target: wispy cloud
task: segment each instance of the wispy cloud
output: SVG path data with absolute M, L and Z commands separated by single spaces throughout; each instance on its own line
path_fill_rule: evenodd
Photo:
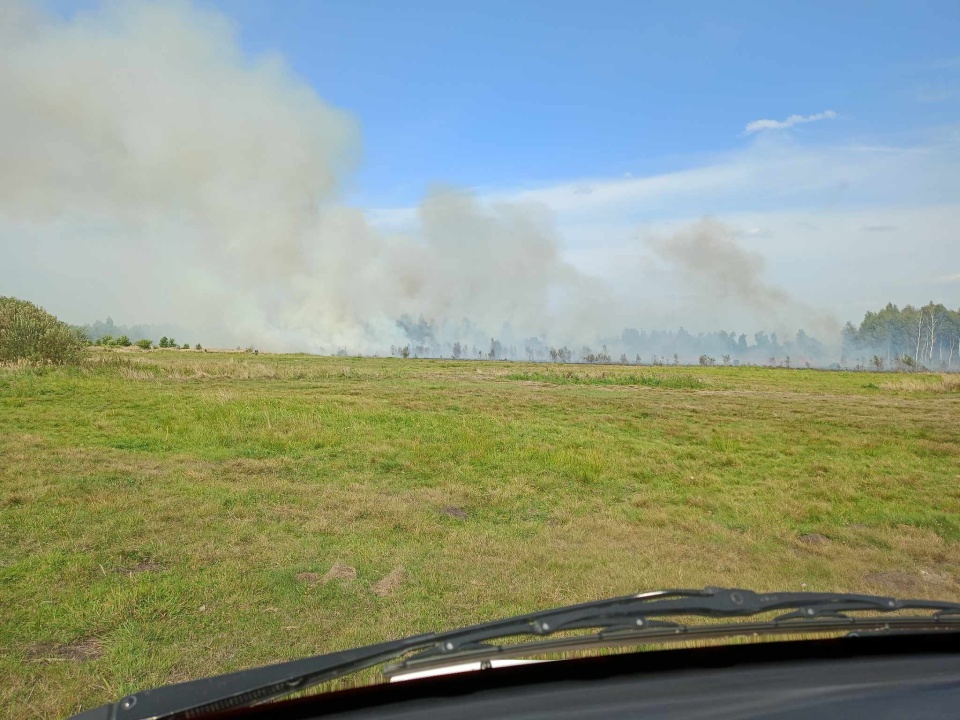
M 917 91 L 917 98 L 920 102 L 931 103 L 943 102 L 949 99 L 953 96 L 953 91 L 945 86 L 941 85 L 925 84 L 919 87 Z
M 953 229 L 960 226 L 960 134 L 954 126 L 894 138 L 860 137 L 854 142 L 805 143 L 774 132 L 763 138 L 757 135 L 728 153 L 692 159 L 683 168 L 662 174 L 573 178 L 554 184 L 481 191 L 482 204 L 518 203 L 545 207 L 554 215 L 564 258 L 581 272 L 606 280 L 631 302 L 610 311 L 642 317 L 646 327 L 684 325 L 689 330 L 760 327 L 765 323 L 745 310 L 725 306 L 705 307 L 701 298 L 685 295 L 648 253 L 642 241 L 647 237 L 670 237 L 707 215 L 726 225 L 740 246 L 763 257 L 771 280 L 807 305 L 834 310 L 841 319 L 856 319 L 889 301 L 903 304 L 929 301 L 931 278 L 940 278 L 933 298 L 952 307 L 960 306 L 960 280 L 952 279 L 960 266 L 960 249 Z M 415 208 L 366 211 L 373 224 L 391 231 L 412 232 L 418 222 Z M 790 317 L 784 327 L 813 327 L 807 316 Z M 871 298 L 864 307 L 858 299 Z
M 483 194 L 489 201 L 529 202 L 548 206 L 561 220 L 582 223 L 608 222 L 614 219 L 644 222 L 670 217 L 723 216 L 731 212 L 818 207 L 880 206 L 950 202 L 960 194 L 960 176 L 950 171 L 960 163 L 960 137 L 949 133 L 943 136 L 917 138 L 918 144 L 900 147 L 862 144 L 799 145 L 772 137 L 723 155 L 712 156 L 690 167 L 662 174 L 630 177 L 583 178 L 541 187 L 505 189 Z M 867 218 L 855 228 L 883 224 L 880 217 Z M 593 190 L 588 194 L 579 189 L 586 184 Z
M 944 58 L 934 61 L 925 65 L 922 69 L 927 70 L 960 70 L 960 56 L 956 57 Z
M 831 110 L 827 110 L 823 112 L 805 116 L 796 114 L 790 116 L 783 121 L 768 119 L 762 119 L 749 122 L 745 127 L 743 134 L 747 135 L 766 130 L 777 130 L 790 128 L 796 125 L 828 119 L 836 119 L 837 113 Z
M 775 236 L 775 232 L 767 228 L 755 227 L 749 227 L 742 231 L 742 236 L 761 239 L 771 239 Z

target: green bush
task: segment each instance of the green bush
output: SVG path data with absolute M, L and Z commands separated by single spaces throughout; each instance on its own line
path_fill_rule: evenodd
M 135 343 L 137 347 L 142 349 L 147 350 L 151 349 L 153 344 L 151 340 L 147 339 L 140 339 Z
M 129 338 L 129 337 L 125 335 L 120 335 L 114 342 L 115 345 L 121 347 L 128 347 L 132 345 L 132 343 Z
M 87 340 L 83 333 L 61 321 L 51 314 L 30 302 L 11 297 L 0 296 L 0 362 L 12 362 L 21 361 L 56 364 L 77 364 L 82 360 Z

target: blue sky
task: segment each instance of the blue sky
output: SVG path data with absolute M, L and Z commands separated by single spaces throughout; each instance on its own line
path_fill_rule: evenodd
M 356 114 L 363 131 L 364 161 L 349 190 L 358 203 L 371 206 L 412 204 L 435 182 L 482 188 L 522 187 L 586 177 L 651 174 L 687 167 L 751 141 L 739 135 L 749 121 L 834 110 L 839 118 L 795 128 L 801 142 L 822 142 L 903 134 L 956 121 L 960 102 L 960 6 L 955 2 L 723 2 L 360 2 L 265 2 L 261 0 L 233 0 L 214 4 L 237 22 L 244 47 L 251 53 L 277 52 L 330 103 Z
M 348 188 L 353 199 L 365 206 L 412 204 L 437 182 L 484 189 L 538 185 L 584 177 L 653 174 L 685 167 L 750 142 L 740 134 L 749 121 L 836 111 L 838 119 L 796 129 L 802 140 L 813 142 L 900 135 L 956 122 L 960 108 L 960 8 L 956 2 L 768 2 L 490 1 L 483 2 L 338 0 L 201 0 L 233 20 L 248 55 L 277 54 L 326 101 L 357 116 L 363 132 L 363 162 Z M 51 5 L 67 16 L 99 4 L 90 0 L 57 0 Z

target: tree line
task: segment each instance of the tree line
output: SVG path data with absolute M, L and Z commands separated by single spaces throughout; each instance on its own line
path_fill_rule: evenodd
M 723 331 L 692 333 L 682 328 L 667 331 L 626 328 L 617 336 L 599 338 L 592 345 L 556 346 L 533 336 L 514 342 L 495 338 L 482 342 L 449 341 L 441 337 L 452 333 L 421 316 L 415 321 L 403 315 L 396 324 L 410 340 L 408 344 L 391 346 L 390 354 L 399 357 L 447 357 L 455 359 L 507 359 L 564 363 L 657 365 L 677 364 L 724 365 L 748 364 L 781 367 L 829 367 L 835 369 L 909 370 L 914 369 L 957 369 L 960 365 L 960 310 L 950 310 L 941 304 L 931 302 L 921 307 L 905 306 L 901 309 L 891 303 L 878 312 L 867 312 L 858 327 L 849 321 L 837 339 L 824 343 L 800 329 L 789 338 L 780 338 L 776 332 L 757 331 L 751 334 Z M 470 332 L 468 322 L 460 332 Z
M 856 358 L 857 362 L 878 369 L 908 369 L 917 367 L 949 369 L 960 366 L 960 310 L 950 310 L 942 304 L 930 302 L 918 308 L 908 304 L 901 309 L 891 303 L 878 312 L 868 312 L 858 327 L 848 322 L 842 330 L 842 347 L 845 355 Z
M 88 344 L 96 346 L 107 347 L 125 347 L 136 346 L 142 349 L 148 350 L 154 348 L 154 342 L 149 339 L 143 338 L 133 341 L 125 334 L 115 338 L 110 335 L 103 335 L 94 340 L 85 336 Z M 156 347 L 166 349 L 178 349 L 187 350 L 191 347 L 189 343 L 178 344 L 175 338 L 169 338 L 163 335 L 156 344 Z M 195 350 L 202 350 L 201 344 L 197 343 L 194 347 Z
M 774 332 L 759 331 L 751 334 L 722 331 L 692 334 L 683 328 L 671 331 L 626 328 L 617 336 L 599 338 L 591 345 L 553 345 L 535 336 L 516 340 L 504 324 L 504 339 L 493 337 L 478 343 L 476 332 L 466 320 L 458 328 L 459 332 L 472 335 L 473 341 L 446 340 L 452 333 L 448 325 L 440 328 L 422 316 L 416 321 L 404 315 L 396 323 L 411 342 L 390 347 L 390 354 L 400 357 L 441 357 L 490 360 L 519 359 L 544 362 L 649 365 L 685 364 L 764 365 L 783 367 L 830 367 L 836 369 L 907 370 L 916 369 L 953 370 L 960 367 L 960 312 L 932 302 L 921 306 L 887 304 L 882 310 L 867 312 L 859 325 L 847 322 L 835 343 L 824 343 L 801 330 L 784 340 Z M 126 347 L 134 345 L 151 350 L 154 341 L 124 332 L 115 335 L 105 330 L 127 330 L 110 320 L 80 327 L 68 325 L 30 302 L 10 297 L 0 297 L 0 362 L 18 361 L 64 363 L 80 362 L 84 346 Z M 156 345 L 161 348 L 190 349 L 189 343 L 179 344 L 175 338 L 163 334 Z
M 744 363 L 785 366 L 821 366 L 836 358 L 836 350 L 810 336 L 802 329 L 790 338 L 781 339 L 776 332 L 759 331 L 750 335 L 728 331 L 692 333 L 683 328 L 670 331 L 625 328 L 619 335 L 598 338 L 593 344 L 553 345 L 535 336 L 512 341 L 492 337 L 482 343 L 476 341 L 447 340 L 441 336 L 453 334 L 448 328 L 440 328 L 422 316 L 416 321 L 404 315 L 396 324 L 410 340 L 408 344 L 391 346 L 389 354 L 399 357 L 442 357 L 491 360 L 506 359 L 564 363 L 662 365 L 670 364 L 737 365 Z

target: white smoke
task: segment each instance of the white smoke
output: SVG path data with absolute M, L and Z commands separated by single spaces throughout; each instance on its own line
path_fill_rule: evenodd
M 360 140 L 352 118 L 326 105 L 276 57 L 247 60 L 239 50 L 235 31 L 226 19 L 183 2 L 109 4 L 67 22 L 16 1 L 0 10 L 0 132 L 6 140 L 0 149 L 0 215 L 7 224 L 56 225 L 72 233 L 75 247 L 89 243 L 136 262 L 125 269 L 138 274 L 143 290 L 131 306 L 149 310 L 152 294 L 178 296 L 160 301 L 176 322 L 229 327 L 233 334 L 285 347 L 370 349 L 401 337 L 394 321 L 402 312 L 455 322 L 468 318 L 478 336 L 501 332 L 506 321 L 517 335 L 579 332 L 598 318 L 584 310 L 582 291 L 589 283 L 560 259 L 558 237 L 544 208 L 507 204 L 485 209 L 469 196 L 452 191 L 434 193 L 420 208 L 421 231 L 414 237 L 388 237 L 371 230 L 360 211 L 336 205 L 338 183 L 353 166 Z
M 186 2 L 109 3 L 65 21 L 18 0 L 9 0 L 0 7 L 0 210 L 0 231 L 6 243 L 28 244 L 51 232 L 58 239 L 50 265 L 59 265 L 61 274 L 82 275 L 127 318 L 202 328 L 205 341 L 257 343 L 276 349 L 379 351 L 408 339 L 395 322 L 403 314 L 431 319 L 441 339 L 483 342 L 493 336 L 512 342 L 534 335 L 556 345 L 588 342 L 605 333 L 617 333 L 632 308 L 614 301 L 602 283 L 584 275 L 564 261 L 551 214 L 542 204 L 485 204 L 462 191 L 437 190 L 420 204 L 417 229 L 408 235 L 385 234 L 372 228 L 361 211 L 338 202 L 339 187 L 359 158 L 359 131 L 350 116 L 328 106 L 276 56 L 248 59 L 240 50 L 235 28 L 224 17 Z M 680 235 L 675 248 L 663 244 L 660 255 L 678 263 L 687 243 Z M 752 258 L 720 254 L 750 275 L 758 271 Z M 765 288 L 737 282 L 732 302 L 756 300 L 736 294 Z M 709 247 L 688 249 L 709 264 L 718 259 Z M 765 300 L 776 300 L 776 291 L 767 289 Z
M 839 323 L 829 315 L 817 311 L 798 301 L 781 288 L 765 280 L 765 263 L 763 257 L 742 247 L 737 241 L 735 229 L 713 219 L 703 219 L 665 238 L 655 236 L 647 238 L 646 244 L 673 272 L 699 316 L 710 315 L 712 308 L 739 308 L 743 314 L 751 316 L 757 326 L 785 332 L 803 326 L 822 337 L 836 337 L 840 329 Z

